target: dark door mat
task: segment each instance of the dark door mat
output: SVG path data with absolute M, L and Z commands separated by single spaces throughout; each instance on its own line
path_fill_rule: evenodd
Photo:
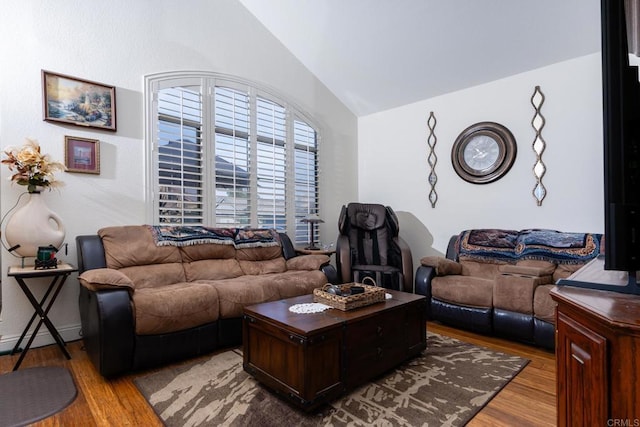
M 0 375 L 0 426 L 23 426 L 45 418 L 59 412 L 73 402 L 76 396 L 77 392 L 72 376 L 66 368 L 58 367 L 38 367 L 24 369 Z

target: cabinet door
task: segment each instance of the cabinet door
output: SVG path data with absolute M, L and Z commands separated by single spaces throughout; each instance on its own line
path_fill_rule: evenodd
M 607 341 L 607 339 L 578 322 L 559 312 L 557 326 L 558 341 L 557 346 L 557 372 L 558 426 L 586 426 L 607 425 L 608 413 Z

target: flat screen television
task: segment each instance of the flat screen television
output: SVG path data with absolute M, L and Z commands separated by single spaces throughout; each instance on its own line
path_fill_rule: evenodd
M 632 17 L 625 14 L 625 3 L 632 4 L 624 0 L 601 0 L 603 115 L 604 175 L 604 215 L 605 219 L 604 236 L 604 259 L 603 266 L 591 267 L 592 272 L 599 269 L 601 274 L 594 274 L 598 280 L 582 282 L 577 277 L 573 280 L 560 280 L 559 284 L 635 294 L 640 294 L 640 288 L 637 282 L 637 272 L 640 268 L 640 86 L 638 68 L 629 64 L 629 58 L 627 22 L 631 22 Z M 640 7 L 630 7 L 627 13 L 639 13 Z M 614 278 L 607 284 L 607 278 Z M 602 259 L 595 261 L 601 263 Z
M 640 85 L 637 67 L 629 66 L 627 30 L 625 14 L 624 0 L 601 0 L 602 18 L 602 59 L 603 105 L 604 160 L 605 236 L 605 269 L 635 272 L 640 269 Z

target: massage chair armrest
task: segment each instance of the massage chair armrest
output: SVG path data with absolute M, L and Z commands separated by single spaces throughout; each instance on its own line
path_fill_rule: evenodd
M 326 264 L 322 266 L 321 265 L 320 269 L 325 275 L 327 278 L 328 283 L 335 284 L 339 284 L 340 282 L 338 277 L 338 273 L 336 269 L 333 265 L 329 264 Z
M 129 292 L 124 289 L 92 291 L 82 286 L 80 288 L 79 304 L 84 345 L 88 355 L 99 372 L 105 377 L 112 377 L 131 370 L 133 362 L 135 331 L 134 317 Z
M 431 305 L 431 284 L 432 280 L 436 275 L 435 268 L 427 266 L 422 265 L 417 268 L 415 275 L 415 293 L 426 297 L 427 302 L 426 306 L 426 310 L 427 318 L 430 319 L 431 317 L 430 309 Z
M 400 250 L 401 258 L 401 267 L 403 278 L 403 290 L 404 292 L 413 293 L 413 285 L 412 281 L 413 271 L 413 261 L 411 252 L 410 248 L 406 242 L 399 236 L 394 238 L 394 240 Z
M 351 272 L 352 268 L 351 263 L 351 252 L 348 237 L 345 235 L 339 235 L 337 240 L 336 247 L 336 263 L 337 269 L 338 279 L 340 283 L 344 283 L 352 281 Z

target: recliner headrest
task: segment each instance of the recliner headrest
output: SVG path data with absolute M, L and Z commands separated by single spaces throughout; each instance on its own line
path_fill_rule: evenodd
M 370 204 L 350 203 L 347 208 L 347 213 L 351 226 L 354 227 L 366 230 L 373 230 L 384 226 L 386 215 L 386 209 L 383 205 L 375 204 Z

